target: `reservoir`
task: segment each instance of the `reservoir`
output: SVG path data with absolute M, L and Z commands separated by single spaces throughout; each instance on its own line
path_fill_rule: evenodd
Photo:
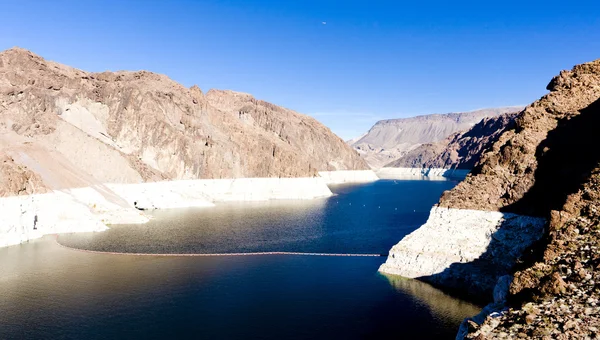
M 453 339 L 463 318 L 477 314 L 480 308 L 468 302 L 451 297 L 425 283 L 378 274 L 377 269 L 385 260 L 384 256 L 322 256 L 288 255 L 214 256 L 129 256 L 108 253 L 181 254 L 218 254 L 276 252 L 385 255 L 394 244 L 425 222 L 429 212 L 443 191 L 450 189 L 457 183 L 452 181 L 433 181 L 381 180 L 373 183 L 332 187 L 335 196 L 313 200 L 228 203 L 219 203 L 216 207 L 157 211 L 151 213 L 153 218 L 148 224 L 113 226 L 106 232 L 50 236 L 24 244 L 0 249 L 0 338 L 123 339 L 137 338 L 154 339 L 174 338 L 193 339 L 361 339 L 369 338 Z

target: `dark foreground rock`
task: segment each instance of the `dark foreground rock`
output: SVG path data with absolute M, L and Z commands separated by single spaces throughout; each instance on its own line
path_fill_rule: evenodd
M 599 337 L 600 321 L 600 177 L 600 149 L 596 147 L 600 122 L 600 59 L 593 62 L 576 66 L 570 71 L 562 71 L 547 87 L 551 92 L 526 108 L 517 118 L 515 126 L 500 136 L 499 140 L 483 155 L 470 176 L 453 190 L 445 193 L 440 202 L 441 206 L 468 209 L 495 210 L 544 217 L 549 220 L 545 236 L 514 267 L 514 276 L 502 299 L 486 311 L 493 313 L 484 319 L 465 320 L 458 337 L 471 339 L 534 338 L 547 339 L 593 339 Z

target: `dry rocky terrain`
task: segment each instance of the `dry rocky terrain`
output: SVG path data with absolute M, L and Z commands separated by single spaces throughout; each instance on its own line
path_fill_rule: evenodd
M 496 142 L 485 151 L 469 176 L 454 189 L 443 194 L 439 206 L 445 207 L 509 212 L 547 218 L 549 223 L 545 236 L 517 263 L 506 301 L 507 312 L 490 316 L 480 325 L 472 321 L 468 321 L 470 339 L 530 338 L 555 339 L 596 338 L 600 335 L 600 151 L 597 147 L 597 129 L 600 124 L 600 59 L 592 62 L 576 66 L 570 71 L 563 71 L 550 82 L 547 88 L 550 92 L 517 115 L 514 125 L 501 134 Z
M 3 160 L 0 190 L 1 195 L 38 192 L 45 187 L 52 189 L 87 186 L 105 182 L 135 183 L 149 181 L 180 179 L 259 177 L 308 177 L 317 175 L 317 171 L 338 170 L 359 170 L 369 168 L 355 151 L 327 128 L 312 118 L 238 92 L 212 90 L 205 94 L 197 87 L 186 88 L 165 76 L 145 71 L 90 73 L 46 60 L 24 49 L 14 48 L 0 53 L 0 144 Z

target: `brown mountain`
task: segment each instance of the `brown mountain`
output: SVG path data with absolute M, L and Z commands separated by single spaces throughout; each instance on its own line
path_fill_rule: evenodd
M 368 169 L 358 154 L 327 128 L 312 118 L 238 92 L 210 90 L 205 96 L 197 86 L 186 88 L 165 76 L 145 71 L 90 73 L 46 60 L 24 49 L 14 48 L 0 53 L 0 149 L 5 160 L 17 164 L 9 167 L 25 176 L 14 191 L 28 192 L 32 190 L 29 170 L 41 176 L 44 186 L 54 188 L 90 185 L 91 181 L 127 183 L 171 179 L 259 177 L 291 177 L 314 176 L 320 170 Z M 4 187 L 13 187 L 14 175 L 0 177 Z
M 416 168 L 472 169 L 479 160 L 482 151 L 486 149 L 498 140 L 499 136 L 506 130 L 512 128 L 517 113 L 507 113 L 499 116 L 484 118 L 467 131 L 455 133 L 444 140 L 436 143 L 431 143 L 423 144 L 408 152 L 397 160 L 385 165 L 385 167 Z
M 545 217 L 550 221 L 544 238 L 523 257 L 514 269 L 514 276 L 508 292 L 508 301 L 511 309 L 499 317 L 486 319 L 485 326 L 469 323 L 470 338 L 476 339 L 517 338 L 593 338 L 598 336 L 600 289 L 600 252 L 600 153 L 597 143 L 600 120 L 600 59 L 592 62 L 576 66 L 570 71 L 563 71 L 546 86 L 550 93 L 528 106 L 516 117 L 514 126 L 503 132 L 495 143 L 488 148 L 465 181 L 443 195 L 438 205 L 443 207 L 511 212 L 524 215 Z
M 372 168 L 379 168 L 397 159 L 421 145 L 439 142 L 458 132 L 466 131 L 484 118 L 497 116 L 506 113 L 519 111 L 523 107 L 505 107 L 501 108 L 484 109 L 469 112 L 425 115 L 414 117 L 379 121 L 361 138 L 351 144 L 367 161 Z

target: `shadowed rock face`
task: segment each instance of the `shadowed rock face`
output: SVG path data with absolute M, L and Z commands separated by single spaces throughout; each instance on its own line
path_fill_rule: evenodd
M 439 206 L 465 209 L 498 210 L 547 217 L 550 209 L 559 209 L 566 196 L 577 191 L 589 175 L 598 159 L 596 148 L 592 147 L 598 118 L 596 101 L 600 98 L 600 60 L 574 67 L 572 71 L 564 71 L 550 82 L 548 88 L 551 92 L 527 107 L 517 116 L 514 127 L 504 132 L 492 146 L 482 154 L 481 159 L 472 171 L 469 177 L 452 190 L 443 194 Z
M 546 221 L 542 218 L 536 218 L 495 212 L 434 207 L 431 211 L 427 222 L 418 229 L 405 237 L 391 249 L 387 260 L 379 269 L 383 272 L 423 280 L 474 300 L 489 301 L 493 295 L 494 287 L 499 277 L 509 274 L 511 269 L 526 249 L 542 237 Z
M 465 131 L 469 129 L 486 117 L 493 117 L 507 113 L 519 111 L 523 107 L 506 107 L 500 108 L 484 109 L 470 112 L 442 114 L 433 114 L 401 119 L 383 120 L 376 123 L 363 137 L 352 143 L 353 147 L 362 155 L 373 168 L 378 168 L 396 160 L 420 145 L 440 142 L 455 133 Z
M 501 316 L 486 319 L 482 325 L 468 324 L 468 339 L 495 339 L 503 336 L 511 338 L 593 338 L 599 335 L 597 326 L 600 322 L 600 290 L 596 282 L 600 282 L 600 228 L 600 152 L 596 146 L 597 128 L 600 123 L 600 59 L 592 62 L 576 66 L 570 71 L 564 71 L 554 78 L 547 87 L 550 93 L 533 103 L 517 116 L 514 128 L 505 131 L 483 156 L 466 180 L 442 196 L 439 206 L 466 209 L 492 210 L 544 217 L 549 220 L 546 236 L 513 268 L 514 278 L 510 284 L 507 299 L 512 308 Z
M 495 117 L 484 118 L 470 129 L 464 132 L 455 133 L 444 140 L 436 143 L 430 143 L 421 145 L 395 161 L 384 166 L 386 167 L 411 168 L 434 168 L 457 169 L 472 169 L 479 160 L 482 152 L 498 140 L 499 136 L 506 130 L 512 128 L 517 113 L 508 113 Z
M 547 87 L 551 92 L 527 107 L 517 115 L 512 126 L 506 127 L 485 149 L 470 175 L 453 189 L 444 193 L 425 226 L 405 238 L 390 251 L 390 256 L 380 270 L 397 269 L 401 275 L 412 270 L 427 269 L 411 276 L 469 295 L 480 291 L 489 297 L 493 294 L 496 300 L 484 309 L 485 315 L 464 322 L 458 335 L 474 339 L 523 338 L 593 338 L 599 336 L 600 312 L 600 250 L 600 152 L 596 146 L 597 128 L 600 124 L 600 59 L 562 72 Z M 507 300 L 512 308 L 506 313 L 485 319 L 486 314 L 503 309 Z M 483 237 L 487 239 L 474 253 L 467 254 L 474 242 Z M 490 231 L 493 215 L 502 215 L 495 229 Z M 438 271 L 426 267 L 432 263 L 444 267 Z M 522 221 L 512 226 L 506 217 Z M 525 219 L 536 219 L 541 223 L 528 223 Z M 478 214 L 486 218 L 473 220 Z M 450 258 L 455 253 L 460 259 Z
M 327 128 L 312 118 L 254 98 L 250 95 L 229 91 L 209 91 L 205 96 L 197 86 L 188 89 L 164 76 L 145 71 L 89 73 L 46 60 L 26 50 L 14 48 L 0 53 L 0 147 L 9 155 L 16 155 L 15 160 L 27 159 L 36 171 L 58 173 L 51 170 L 51 156 L 43 157 L 49 151 L 57 152 L 71 163 L 67 165 L 82 178 L 88 175 L 101 182 L 133 182 L 178 179 L 257 177 L 296 177 L 315 176 L 318 171 L 368 169 L 366 163 L 348 146 Z M 35 157 L 22 150 L 24 145 L 37 151 Z

